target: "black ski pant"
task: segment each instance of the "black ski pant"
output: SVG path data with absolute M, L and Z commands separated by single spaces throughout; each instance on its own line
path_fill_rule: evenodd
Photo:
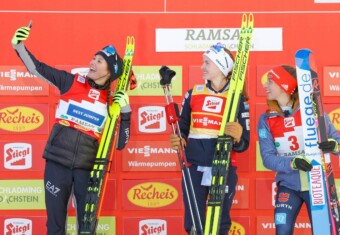
M 47 235 L 65 235 L 66 233 L 67 219 L 69 203 L 73 192 L 75 199 L 75 204 L 76 208 L 78 225 L 80 225 L 85 206 L 85 199 L 87 190 L 87 186 L 90 175 L 90 171 L 79 169 L 71 169 L 52 161 L 46 160 L 44 177 L 45 193 L 45 200 L 47 215 Z
M 227 179 L 228 191 L 225 195 L 223 203 L 222 216 L 221 214 L 220 228 L 219 235 L 227 235 L 229 230 L 231 226 L 231 222 L 230 212 L 232 204 L 233 199 L 235 194 L 236 186 L 238 179 L 236 172 L 237 168 L 230 165 Z M 191 165 L 189 168 L 190 173 L 192 182 L 199 211 L 203 229 L 204 230 L 206 214 L 207 200 L 209 192 L 210 187 L 201 185 L 202 175 L 203 177 L 203 172 L 197 171 L 197 165 Z M 182 185 L 184 204 L 185 208 L 184 225 L 186 231 L 189 235 L 192 227 L 192 220 L 191 216 L 188 202 L 184 184 L 182 179 Z

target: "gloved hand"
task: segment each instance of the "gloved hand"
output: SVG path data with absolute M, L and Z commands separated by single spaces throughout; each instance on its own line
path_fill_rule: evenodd
M 122 90 L 116 92 L 113 98 L 113 102 L 119 104 L 121 108 L 123 108 L 129 105 L 129 96 Z
M 25 40 L 28 38 L 30 31 L 31 28 L 27 26 L 23 26 L 16 30 L 16 31 L 13 37 L 11 42 L 12 42 L 13 45 L 16 45 Z
M 331 153 L 331 152 L 335 153 L 339 151 L 338 146 L 338 142 L 335 140 L 331 138 L 329 138 L 328 141 L 323 141 L 325 142 L 318 143 L 318 147 L 325 153 Z
M 296 156 L 291 162 L 292 169 L 305 171 L 310 171 L 313 167 L 310 160 L 303 156 Z
M 243 130 L 242 126 L 237 122 L 230 122 L 226 123 L 226 124 L 224 133 L 229 136 L 233 137 L 235 142 L 239 142 L 241 139 L 242 134 Z
M 170 142 L 172 149 L 177 150 L 179 150 L 181 148 L 180 137 L 178 135 L 172 134 L 170 136 Z M 186 143 L 185 140 L 182 138 L 183 144 L 185 147 Z

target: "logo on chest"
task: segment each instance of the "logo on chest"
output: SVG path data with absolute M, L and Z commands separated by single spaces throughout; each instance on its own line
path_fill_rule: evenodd
M 202 110 L 204 111 L 216 113 L 220 113 L 222 109 L 223 101 L 223 99 L 218 97 L 208 96 L 204 99 Z
M 286 117 L 288 118 L 284 118 L 284 127 L 286 128 L 290 128 L 295 126 L 295 121 L 294 117 Z

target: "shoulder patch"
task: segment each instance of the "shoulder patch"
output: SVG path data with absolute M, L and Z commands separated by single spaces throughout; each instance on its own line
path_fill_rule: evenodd
M 258 130 L 259 133 L 259 137 L 262 138 L 267 138 L 266 131 L 266 130 L 262 128 Z
M 85 82 L 85 78 L 83 76 L 79 75 L 78 74 L 77 81 L 84 84 Z
M 196 87 L 196 91 L 199 92 L 204 91 L 205 85 L 197 85 Z

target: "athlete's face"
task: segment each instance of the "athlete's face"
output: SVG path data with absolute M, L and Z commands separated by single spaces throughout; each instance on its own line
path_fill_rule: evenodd
M 105 59 L 99 54 L 98 54 L 94 56 L 90 63 L 90 66 L 89 73 L 86 75 L 94 81 L 99 85 L 104 85 L 109 78 L 110 76 L 110 72 L 108 68 L 108 65 Z
M 221 79 L 219 78 L 225 79 L 223 74 L 221 71 L 212 60 L 207 57 L 208 56 L 203 55 L 203 63 L 201 67 L 201 68 L 203 72 L 203 79 L 206 80 L 212 81 L 214 80 Z
M 282 90 L 280 86 L 273 81 L 270 77 L 268 77 L 266 82 L 264 83 L 264 87 L 267 95 L 267 99 L 270 100 L 275 100 L 279 101 L 281 97 L 286 95 L 286 93 Z

